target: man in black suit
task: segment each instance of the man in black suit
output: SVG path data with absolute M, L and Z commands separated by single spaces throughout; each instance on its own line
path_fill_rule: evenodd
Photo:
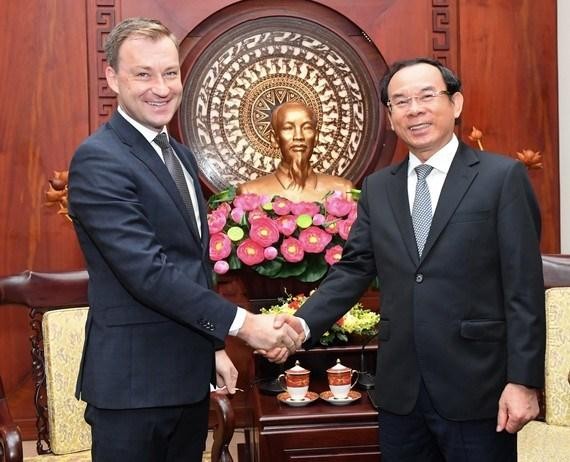
M 223 349 L 226 335 L 237 335 L 255 348 L 273 348 L 281 344 L 293 352 L 299 337 L 292 328 L 273 329 L 273 319 L 260 315 L 254 316 L 219 296 L 213 289 L 208 256 L 208 231 L 204 198 L 200 191 L 197 164 L 191 152 L 167 134 L 166 127 L 180 104 L 182 89 L 177 41 L 169 30 L 158 21 L 133 17 L 117 25 L 109 35 L 105 47 L 107 58 L 106 78 L 110 88 L 118 95 L 119 108 L 112 118 L 77 149 L 69 169 L 70 210 L 89 272 L 89 311 L 83 357 L 77 386 L 78 394 L 87 402 L 86 419 L 92 427 L 94 462 L 201 461 L 207 432 L 208 402 L 211 381 L 234 392 L 238 373 Z
M 364 181 L 358 212 L 341 261 L 334 265 L 325 281 L 295 315 L 303 319 L 313 345 L 327 328 L 356 302 L 376 275 L 379 281 L 382 301 L 376 383 L 379 406 L 380 443 L 383 462 L 478 461 L 516 461 L 516 432 L 538 414 L 537 389 L 543 387 L 545 338 L 544 292 L 539 244 L 540 214 L 524 165 L 506 157 L 473 150 L 458 140 L 454 133 L 455 120 L 460 116 L 463 103 L 459 78 L 437 61 L 421 58 L 396 63 L 382 80 L 381 97 L 393 129 L 410 150 L 404 162 L 372 174 Z M 287 352 L 275 350 L 269 356 L 282 361 Z M 287 321 L 300 329 L 295 317 Z

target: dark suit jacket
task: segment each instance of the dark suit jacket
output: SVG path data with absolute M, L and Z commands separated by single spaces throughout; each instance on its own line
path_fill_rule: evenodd
M 499 397 L 506 383 L 511 382 L 537 387 L 543 386 L 545 338 L 544 292 L 539 244 L 540 222 L 539 210 L 523 165 L 508 158 L 474 150 L 461 143 L 444 183 L 421 261 L 417 253 L 407 194 L 407 161 L 372 174 L 364 181 L 356 222 L 353 226 L 341 261 L 334 266 L 318 290 L 297 313 L 308 322 L 313 342 L 360 297 L 375 275 L 379 277 L 382 301 L 376 383 L 381 408 L 397 414 L 408 414 L 415 404 L 422 377 L 437 410 L 446 418 L 460 420 L 496 417 Z
M 83 357 L 77 388 L 85 401 L 99 408 L 122 409 L 189 404 L 206 398 L 213 375 L 215 349 L 221 348 L 236 313 L 236 306 L 217 295 L 211 288 L 211 269 L 208 262 L 208 236 L 205 206 L 200 190 L 196 162 L 189 150 L 171 138 L 171 144 L 185 167 L 191 174 L 196 187 L 202 224 L 202 238 L 199 237 L 195 219 L 188 213 L 165 165 L 145 138 L 119 114 L 115 113 L 111 119 L 79 147 L 71 162 L 69 181 L 70 211 L 87 264 L 89 275 L 89 312 Z

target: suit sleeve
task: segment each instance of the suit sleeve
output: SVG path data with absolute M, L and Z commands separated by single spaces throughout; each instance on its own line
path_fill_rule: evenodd
M 86 244 L 96 256 L 85 255 L 98 263 L 104 261 L 106 266 L 137 302 L 177 322 L 191 327 L 214 338 L 218 347 L 224 339 L 235 316 L 237 307 L 197 281 L 197 275 L 203 270 L 200 249 L 189 249 L 189 257 L 194 259 L 194 273 L 171 260 L 164 246 L 169 244 L 157 240 L 156 225 L 151 222 L 140 198 L 139 184 L 135 181 L 135 177 L 127 160 L 130 155 L 120 143 L 111 148 L 95 143 L 83 144 L 75 154 L 70 169 L 70 210 L 80 236 L 87 240 Z M 111 150 L 120 151 L 119 155 Z
M 539 247 L 540 233 L 540 211 L 524 166 L 517 161 L 506 173 L 501 195 L 498 222 L 498 230 L 500 250 L 501 273 L 503 284 L 504 302 L 507 327 L 507 381 L 537 388 L 544 386 L 545 324 L 544 287 L 541 256 Z
M 360 198 L 358 203 L 357 218 L 353 225 L 343 251 L 342 259 L 331 267 L 328 275 L 316 291 L 302 306 L 295 314 L 307 321 L 311 334 L 311 339 L 306 343 L 309 347 L 317 344 L 321 335 L 325 332 L 357 302 L 368 287 L 376 274 L 376 269 L 372 245 L 370 223 L 370 204 L 368 195 L 367 180 L 365 180 Z

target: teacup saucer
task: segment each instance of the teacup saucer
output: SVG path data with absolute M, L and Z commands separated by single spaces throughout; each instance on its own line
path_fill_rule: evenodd
M 361 398 L 361 394 L 354 390 L 350 390 L 346 398 L 335 398 L 330 390 L 329 391 L 325 391 L 320 394 L 320 398 L 330 403 L 331 404 L 340 406 L 349 404 L 356 401 Z
M 291 399 L 291 398 L 288 392 L 284 392 L 277 395 L 277 399 L 281 402 L 293 407 L 298 407 L 305 406 L 313 402 L 319 398 L 319 396 L 317 393 L 308 391 L 303 399 Z

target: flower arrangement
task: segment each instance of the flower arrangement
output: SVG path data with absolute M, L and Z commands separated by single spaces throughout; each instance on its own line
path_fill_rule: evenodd
M 356 216 L 356 201 L 359 191 L 353 190 L 350 198 L 341 193 L 333 192 L 326 196 L 323 202 L 294 202 L 278 196 L 271 198 L 255 194 L 236 195 L 236 189 L 232 187 L 210 197 L 209 202 L 208 224 L 210 233 L 209 255 L 214 264 L 214 271 L 218 274 L 248 266 L 260 274 L 272 278 L 294 277 L 304 282 L 314 282 L 320 280 L 332 265 L 341 259 L 343 247 Z
M 342 317 L 333 324 L 330 329 L 321 336 L 320 340 L 320 344 L 326 346 L 330 345 L 335 342 L 348 342 L 350 335 L 365 336 L 371 336 L 375 335 L 380 318 L 379 314 L 364 308 L 361 303 L 357 303 Z M 279 304 L 266 308 L 261 308 L 261 313 L 274 315 L 283 313 L 294 315 L 297 309 L 309 298 L 302 294 L 296 295 L 295 296 L 286 293 L 286 297 L 278 299 Z

